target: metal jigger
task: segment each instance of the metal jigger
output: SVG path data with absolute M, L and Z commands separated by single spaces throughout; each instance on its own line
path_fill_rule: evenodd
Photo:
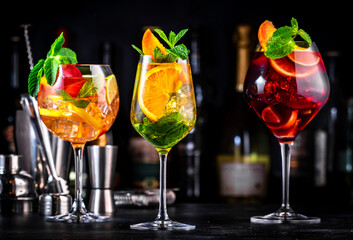
M 90 179 L 91 187 L 92 187 L 88 209 L 93 213 L 98 214 L 109 216 L 113 215 L 114 209 L 113 192 L 112 188 L 114 179 L 115 169 L 117 156 L 118 146 L 108 145 L 103 147 L 96 145 L 87 147 L 89 168 Z

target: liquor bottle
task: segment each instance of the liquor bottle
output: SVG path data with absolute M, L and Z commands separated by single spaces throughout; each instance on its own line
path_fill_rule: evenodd
M 1 118 L 1 154 L 12 154 L 16 153 L 16 147 L 14 134 L 15 128 L 15 118 L 16 110 L 20 108 L 20 93 L 19 58 L 19 51 L 20 37 L 16 36 L 12 36 L 10 40 L 10 72 L 8 84 L 5 89 L 4 93 L 2 97 L 6 97 L 2 101 L 4 105 L 3 112 Z
M 236 59 L 235 91 L 232 97 L 232 103 L 229 108 L 229 111 L 225 118 L 224 131 L 221 141 L 220 152 L 217 157 L 219 180 L 219 193 L 221 198 L 228 202 L 254 202 L 261 201 L 266 195 L 267 182 L 270 163 L 269 148 L 269 134 L 265 127 L 254 113 L 252 113 L 243 96 L 243 85 L 250 61 L 250 56 L 254 48 L 253 33 L 250 25 L 241 24 L 237 26 L 233 36 L 233 40 L 236 50 Z
M 132 167 L 131 170 L 131 180 L 133 188 L 144 189 L 149 189 L 158 188 L 159 184 L 159 159 L 158 154 L 154 147 L 150 143 L 140 136 L 136 134 L 129 139 L 128 147 L 129 157 L 130 163 Z
M 346 100 L 339 81 L 339 72 L 341 53 L 337 51 L 328 51 L 325 55 L 325 61 L 330 82 L 330 97 L 322 112 L 318 114 L 318 118 L 313 123 L 315 127 L 313 139 L 314 145 L 313 151 L 314 167 L 314 190 L 315 196 L 312 201 L 319 201 L 327 203 L 333 203 L 340 199 L 344 198 L 347 203 L 348 199 L 348 186 L 346 182 L 346 176 L 349 172 L 349 165 L 351 161 L 349 139 L 351 115 L 350 114 L 351 107 L 350 102 Z
M 330 51 L 326 53 L 326 60 L 328 74 L 330 81 L 330 89 L 331 89 L 328 109 L 328 124 L 327 128 L 328 138 L 328 149 L 327 176 L 328 194 L 330 202 L 337 203 L 343 203 L 348 204 L 352 199 L 351 193 L 352 187 L 352 137 L 352 121 L 353 117 L 352 112 L 352 102 L 351 98 L 348 98 L 341 82 L 344 61 L 340 52 L 338 51 Z
M 171 158 L 177 158 L 171 161 L 171 172 L 170 177 L 171 184 L 180 189 L 178 193 L 178 199 L 182 201 L 199 201 L 201 198 L 201 177 L 200 172 L 203 156 L 203 134 L 205 121 L 206 121 L 204 105 L 204 88 L 201 73 L 200 51 L 198 30 L 196 28 L 191 30 L 190 34 L 191 36 L 190 62 L 192 73 L 193 83 L 195 94 L 197 113 L 197 122 L 193 129 L 176 147 L 176 156 L 172 156 Z

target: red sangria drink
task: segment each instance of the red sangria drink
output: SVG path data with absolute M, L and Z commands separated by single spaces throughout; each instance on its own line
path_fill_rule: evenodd
M 252 60 L 244 84 L 244 90 L 245 96 L 250 106 L 264 122 L 278 140 L 281 148 L 282 164 L 282 205 L 276 212 L 263 216 L 255 216 L 251 218 L 251 222 L 256 223 L 276 224 L 277 223 L 318 223 L 322 220 L 316 217 L 308 217 L 293 211 L 289 204 L 289 178 L 291 147 L 296 137 L 304 128 L 316 115 L 328 100 L 330 88 L 328 79 L 323 61 L 315 43 L 311 39 L 309 35 L 304 30 L 299 29 L 297 20 L 292 17 L 291 26 L 286 26 L 276 29 L 272 23 L 266 20 L 260 25 L 258 33 L 259 43 Z M 295 37 L 299 37 L 304 41 L 295 41 Z
M 255 53 L 246 78 L 244 91 L 248 100 L 250 105 L 264 122 L 280 142 L 292 142 L 300 131 L 306 126 L 328 100 L 329 90 L 326 71 L 320 53 L 315 50 L 315 42 L 308 48 L 297 48 L 292 52 L 286 56 L 278 59 L 271 59 L 266 57 L 260 46 Z

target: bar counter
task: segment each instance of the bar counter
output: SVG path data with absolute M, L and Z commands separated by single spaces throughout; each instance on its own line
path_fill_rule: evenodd
M 279 206 L 273 205 L 216 204 L 187 203 L 189 204 L 176 204 L 168 207 L 169 216 L 174 220 L 196 225 L 196 229 L 188 231 L 145 231 L 129 229 L 129 225 L 154 219 L 157 213 L 157 208 L 117 208 L 112 221 L 107 223 L 83 224 L 71 224 L 46 222 L 44 217 L 36 213 L 24 215 L 0 215 L 0 239 L 118 239 L 234 239 L 308 239 L 312 240 L 319 239 L 353 239 L 353 207 L 319 206 L 312 207 L 308 206 L 294 206 L 294 209 L 303 214 L 321 217 L 321 223 L 309 225 L 263 225 L 250 223 L 250 217 L 256 215 L 263 215 L 276 210 Z

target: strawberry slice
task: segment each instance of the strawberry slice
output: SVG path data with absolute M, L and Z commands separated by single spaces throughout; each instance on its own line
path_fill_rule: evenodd
M 63 64 L 65 65 L 60 65 L 59 74 L 59 75 L 56 82 L 53 86 L 55 90 L 64 90 L 68 93 L 74 98 L 76 98 L 77 97 L 79 92 L 83 85 L 87 80 L 87 79 L 82 77 L 82 75 L 80 71 L 75 65 L 71 64 Z

